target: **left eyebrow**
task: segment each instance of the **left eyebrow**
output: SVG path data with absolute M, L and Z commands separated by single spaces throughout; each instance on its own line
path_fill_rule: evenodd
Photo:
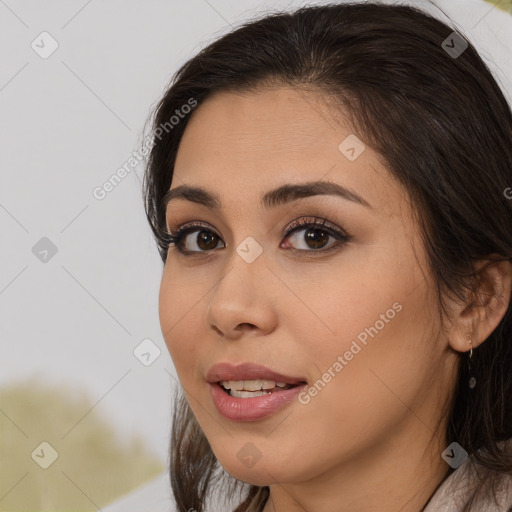
M 325 181 L 314 181 L 300 184 L 285 184 L 264 194 L 261 199 L 260 204 L 266 208 L 270 208 L 289 203 L 298 199 L 320 195 L 334 195 L 369 208 L 373 208 L 369 202 L 352 190 L 337 183 Z M 200 187 L 187 185 L 182 185 L 168 191 L 162 199 L 162 204 L 166 208 L 171 201 L 178 199 L 186 200 L 203 205 L 210 209 L 218 210 L 222 207 L 220 198 L 218 195 Z

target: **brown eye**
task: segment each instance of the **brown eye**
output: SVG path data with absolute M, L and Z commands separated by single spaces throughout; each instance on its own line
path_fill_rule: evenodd
M 197 253 L 210 251 L 216 248 L 220 239 L 214 232 L 201 226 L 198 227 L 191 226 L 180 229 L 177 234 L 171 237 L 171 243 L 177 246 L 180 251 L 184 253 Z M 197 234 L 194 236 L 189 236 L 193 234 Z
M 305 233 L 304 238 L 307 245 L 315 249 L 323 248 L 328 240 L 330 235 L 326 232 L 321 230 L 312 229 L 308 229 Z
M 326 231 L 318 228 L 302 228 L 297 230 L 288 238 L 293 241 L 294 248 L 298 250 L 303 250 L 314 249 L 318 250 L 324 248 L 329 240 L 329 238 L 335 238 Z M 305 245 L 300 247 L 301 243 Z
M 210 250 L 215 248 L 218 244 L 218 236 L 213 233 L 206 230 L 201 230 L 196 237 L 196 242 L 198 246 L 201 250 Z
M 348 241 L 352 237 L 344 233 L 341 229 L 325 225 L 326 221 L 324 218 L 320 220 L 316 219 L 310 220 L 306 219 L 302 219 L 295 222 L 287 232 L 286 239 L 292 242 L 293 247 L 290 247 L 294 250 L 305 252 L 321 252 L 328 251 Z M 291 244 L 288 242 L 284 245 L 288 248 Z M 333 243 L 328 244 L 330 238 L 333 239 Z

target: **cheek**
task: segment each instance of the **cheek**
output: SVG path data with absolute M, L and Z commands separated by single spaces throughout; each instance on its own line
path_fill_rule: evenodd
M 320 305 L 318 310 L 325 314 L 324 320 L 335 333 L 321 338 L 321 342 L 309 346 L 307 357 L 316 363 L 313 382 L 309 389 L 309 396 L 303 396 L 304 409 L 309 416 L 317 418 L 322 417 L 322 421 L 311 422 L 311 432 L 319 449 L 332 450 L 333 440 L 350 451 L 380 437 L 410 415 L 410 410 L 421 404 L 421 397 L 427 392 L 430 370 L 427 362 L 433 358 L 434 343 L 430 336 L 434 329 L 428 303 L 428 290 L 425 284 L 418 286 L 412 293 L 408 282 L 405 287 L 399 278 L 384 283 L 381 279 L 379 286 L 371 287 L 362 286 L 346 289 L 346 293 L 331 293 L 329 301 Z M 353 440 L 347 445 L 347 439 Z
M 315 364 L 312 377 L 326 381 L 334 371 L 337 378 L 330 377 L 333 383 L 325 386 L 331 388 L 341 387 L 342 392 L 362 394 L 357 388 L 363 386 L 365 382 L 378 380 L 369 370 L 374 368 L 376 374 L 383 366 L 395 384 L 401 385 L 399 377 L 403 375 L 406 381 L 409 370 L 423 364 L 428 356 L 431 345 L 423 340 L 434 330 L 427 286 L 423 274 L 409 262 L 398 263 L 395 258 L 383 258 L 369 266 L 363 260 L 355 258 L 344 261 L 342 271 L 317 274 L 313 280 L 310 275 L 294 282 L 294 293 L 304 300 L 290 302 L 288 316 L 295 309 L 293 316 L 297 319 L 295 329 L 297 338 L 302 340 L 302 352 Z M 341 370 L 338 355 L 344 359 Z M 312 282 L 323 285 L 311 287 Z M 343 373 L 345 377 L 337 377 Z
M 300 332 L 315 333 L 322 341 L 322 348 L 341 349 L 345 340 L 350 346 L 350 341 L 366 328 L 374 325 L 378 320 L 381 325 L 380 316 L 390 309 L 396 301 L 400 302 L 424 279 L 418 268 L 410 248 L 404 240 L 408 237 L 399 234 L 404 231 L 397 228 L 398 233 L 382 240 L 365 242 L 365 238 L 342 249 L 338 255 L 324 264 L 312 263 L 306 272 L 298 265 L 283 264 L 284 274 L 292 292 L 285 290 L 282 295 L 283 304 L 288 303 L 286 315 L 300 323 Z M 387 316 L 392 318 L 396 310 L 392 310 Z M 382 330 L 387 330 L 387 322 Z
M 162 277 L 159 294 L 159 320 L 164 339 L 180 379 L 187 379 L 194 368 L 192 362 L 198 360 L 200 340 L 205 337 L 201 332 L 203 324 L 200 313 L 201 301 L 198 302 L 198 297 L 202 297 L 204 290 L 199 290 L 182 282 L 177 274 L 173 274 L 165 267 Z
M 424 272 L 418 267 L 410 246 L 397 238 L 392 245 L 360 246 L 349 252 L 341 260 L 338 269 L 332 265 L 318 271 L 313 279 L 309 274 L 303 281 L 295 280 L 293 289 L 308 307 L 307 312 L 302 304 L 295 304 L 304 310 L 304 315 L 296 313 L 296 317 L 306 317 L 309 322 L 308 328 L 304 319 L 300 330 L 313 334 L 315 330 L 321 339 L 321 349 L 333 362 L 339 354 L 343 354 L 351 349 L 355 352 L 359 350 L 352 342 L 357 342 L 361 348 L 356 358 L 365 360 L 370 345 L 376 349 L 372 351 L 379 357 L 384 356 L 379 348 L 389 350 L 394 347 L 402 349 L 414 345 L 415 338 L 429 327 L 432 321 L 430 312 L 432 305 Z M 319 346 L 318 342 L 312 345 L 316 350 Z M 356 359 L 348 354 L 348 358 Z
M 367 330 L 375 334 L 375 329 L 371 329 L 377 321 L 378 338 L 380 333 L 389 332 L 389 326 L 402 314 L 396 310 L 401 309 L 400 304 L 396 304 L 404 295 L 403 291 L 407 286 L 384 268 L 376 270 L 374 265 L 368 270 L 368 265 L 354 257 L 341 260 L 338 270 L 333 271 L 333 267 L 315 270 L 302 277 L 295 277 L 292 284 L 294 296 L 289 295 L 282 303 L 287 305 L 287 311 L 283 310 L 283 317 L 293 318 L 297 339 L 303 339 L 303 349 L 312 351 L 313 360 L 321 358 L 323 354 L 332 359 L 350 349 L 352 341 L 358 339 L 362 347 L 371 337 Z M 323 360 L 324 365 L 329 361 Z

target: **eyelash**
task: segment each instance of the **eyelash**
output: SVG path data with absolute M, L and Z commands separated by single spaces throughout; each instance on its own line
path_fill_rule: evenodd
M 324 254 L 345 245 L 352 237 L 349 233 L 334 226 L 325 218 L 310 217 L 295 220 L 289 225 L 283 236 L 287 238 L 296 231 L 300 231 L 309 228 L 322 231 L 335 238 L 336 242 L 331 244 L 327 249 L 321 249 L 317 250 L 289 249 L 301 253 L 320 253 Z M 192 255 L 205 254 L 212 251 L 190 251 L 182 248 L 181 244 L 185 235 L 202 230 L 209 232 L 220 238 L 215 232 L 211 230 L 207 224 L 200 222 L 194 222 L 182 226 L 178 226 L 177 230 L 168 234 L 167 241 L 169 245 L 175 246 L 180 253 L 187 256 Z

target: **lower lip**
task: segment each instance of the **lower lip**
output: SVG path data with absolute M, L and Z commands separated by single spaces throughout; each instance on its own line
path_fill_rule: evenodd
M 254 421 L 266 418 L 287 405 L 293 401 L 301 391 L 305 388 L 306 384 L 298 385 L 290 389 L 276 392 L 269 394 L 247 398 L 237 398 L 229 395 L 222 389 L 218 383 L 209 383 L 212 396 L 215 405 L 220 414 L 227 419 L 234 421 Z

